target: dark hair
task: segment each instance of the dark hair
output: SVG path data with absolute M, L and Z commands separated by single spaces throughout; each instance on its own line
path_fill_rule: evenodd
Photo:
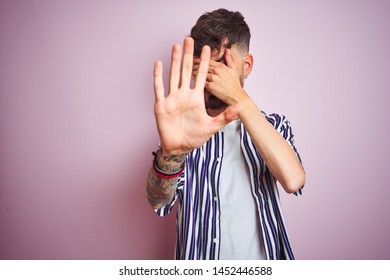
M 195 40 L 194 53 L 195 56 L 200 56 L 201 50 L 204 45 L 210 46 L 211 50 L 220 50 L 222 46 L 228 48 L 235 44 L 240 48 L 244 48 L 245 52 L 249 50 L 250 34 L 250 30 L 241 13 L 229 11 L 225 9 L 219 9 L 204 14 L 198 19 L 195 25 L 191 30 L 190 36 Z

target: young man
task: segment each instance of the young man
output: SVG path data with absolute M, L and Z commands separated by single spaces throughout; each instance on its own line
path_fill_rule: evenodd
M 286 117 L 276 114 L 267 114 L 261 111 L 243 88 L 245 80 L 251 72 L 253 65 L 253 57 L 249 52 L 250 30 L 240 13 L 220 9 L 201 16 L 191 31 L 191 36 L 184 39 L 183 59 L 181 45 L 175 44 L 172 49 L 169 91 L 165 97 L 162 76 L 162 62 L 156 61 L 154 69 L 155 106 L 154 111 L 160 139 L 160 146 L 147 179 L 147 195 L 150 204 L 161 217 L 169 214 L 175 202 L 179 200 L 177 219 L 176 259 L 294 259 L 283 219 L 276 181 L 289 193 L 300 194 L 305 181 L 305 176 L 299 155 L 294 145 L 291 127 Z M 195 82 L 191 88 L 191 78 Z

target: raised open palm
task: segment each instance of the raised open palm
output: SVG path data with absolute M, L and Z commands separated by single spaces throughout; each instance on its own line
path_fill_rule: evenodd
M 155 101 L 154 111 L 161 144 L 164 154 L 171 155 L 179 155 L 187 153 L 203 145 L 211 136 L 228 123 L 237 117 L 238 108 L 234 106 L 227 107 L 226 110 L 216 117 L 210 117 L 206 111 L 204 97 L 204 88 L 207 75 L 210 58 L 210 47 L 204 46 L 201 54 L 198 72 L 194 82 L 194 86 L 191 89 L 191 78 L 193 63 L 194 42 L 192 38 L 188 37 L 184 41 L 184 50 L 182 68 L 181 65 L 182 52 L 179 44 L 174 45 L 172 49 L 171 64 L 169 84 L 169 93 L 165 97 L 162 73 L 163 69 L 161 61 L 157 61 L 154 66 L 154 79 Z

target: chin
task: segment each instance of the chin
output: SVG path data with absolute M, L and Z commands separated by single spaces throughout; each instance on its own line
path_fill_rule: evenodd
M 226 108 L 228 105 L 226 103 L 219 99 L 215 97 L 210 97 L 212 98 L 208 98 L 208 99 L 205 103 L 207 109 L 216 110 Z
M 205 103 L 206 109 L 216 110 L 226 108 L 228 105 L 224 102 L 213 95 L 209 91 L 205 90 Z

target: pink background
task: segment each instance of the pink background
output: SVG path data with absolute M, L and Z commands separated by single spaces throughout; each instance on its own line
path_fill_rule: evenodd
M 243 12 L 252 30 L 251 50 L 255 59 L 254 69 L 245 87 L 262 110 L 286 114 L 295 128 L 296 142 L 302 156 L 307 174 L 307 182 L 303 197 L 298 198 L 282 193 L 282 204 L 297 259 L 389 259 L 390 212 L 388 172 L 390 153 L 388 142 L 390 131 L 388 110 L 390 89 L 390 5 L 388 1 L 225 1 L 199 1 L 192 5 L 185 1 L 41 1 L 0 1 L 0 259 L 172 259 L 175 235 L 174 214 L 165 219 L 157 217 L 147 204 L 144 188 L 146 175 L 152 159 L 151 151 L 155 149 L 158 141 L 153 113 L 152 67 L 155 60 L 162 59 L 167 73 L 171 44 L 182 41 L 202 12 L 222 7 Z

